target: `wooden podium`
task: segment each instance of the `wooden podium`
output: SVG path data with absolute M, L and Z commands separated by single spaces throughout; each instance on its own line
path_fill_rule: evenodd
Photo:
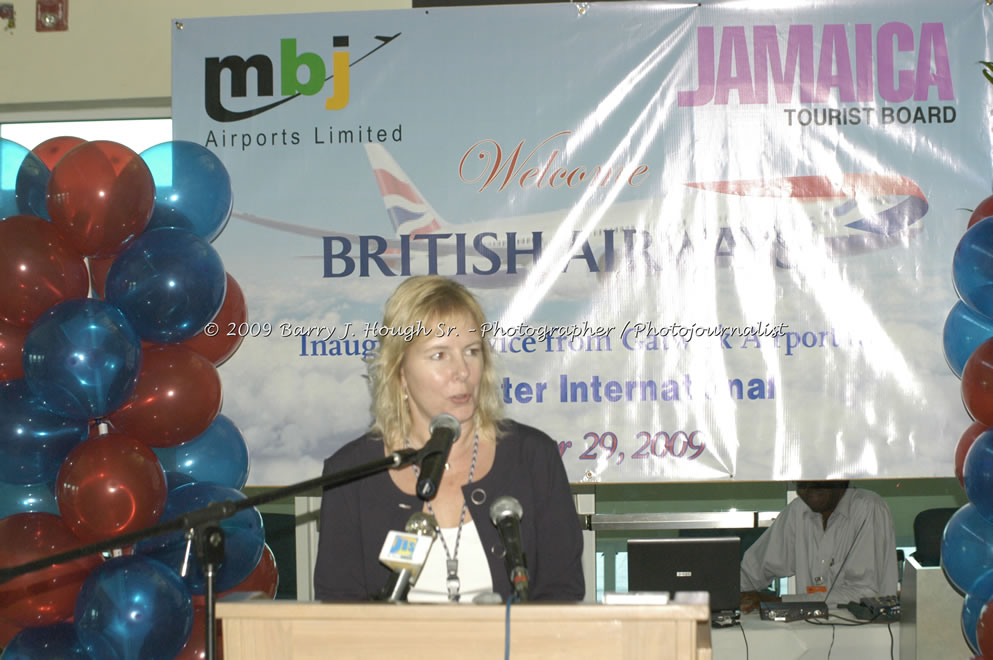
M 223 630 L 223 660 L 342 659 L 396 658 L 406 660 L 421 658 L 453 660 L 464 658 L 504 658 L 507 608 L 503 605 L 401 604 L 375 603 L 349 604 L 259 600 L 238 602 L 218 602 L 216 612 Z M 578 658 L 711 660 L 710 613 L 706 604 L 612 605 L 578 603 L 513 605 L 510 610 L 510 657 L 516 660 L 526 658 L 574 660 Z

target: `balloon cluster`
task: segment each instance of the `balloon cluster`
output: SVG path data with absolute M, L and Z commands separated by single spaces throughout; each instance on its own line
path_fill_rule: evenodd
M 248 476 L 248 451 L 240 431 L 220 410 L 222 397 L 217 367 L 237 350 L 242 339 L 237 332 L 203 332 L 210 321 L 231 329 L 248 320 L 243 294 L 210 243 L 224 229 L 232 209 L 231 181 L 223 165 L 209 150 L 181 140 L 159 144 L 139 154 L 117 143 L 59 136 L 30 150 L 0 137 L 0 387 L 0 567 L 14 566 L 166 521 L 216 501 L 244 499 L 240 491 Z M 180 532 L 149 539 L 105 555 L 92 555 L 0 582 L 0 644 L 3 660 L 40 657 L 144 659 L 203 658 L 203 573 Z M 275 595 L 278 576 L 257 509 L 249 508 L 220 523 L 226 532 L 224 557 L 217 572 L 217 591 L 253 590 Z
M 952 266 L 954 285 L 959 298 L 947 316 L 943 331 L 943 348 L 948 365 L 961 380 L 961 392 L 964 405 L 973 421 L 958 440 L 954 455 L 955 473 L 970 501 L 952 515 L 944 530 L 941 549 L 941 563 L 947 579 L 964 597 L 962 616 L 962 632 L 972 650 L 987 658 L 993 658 L 993 195 L 980 202 L 970 217 L 966 231 L 955 249 Z

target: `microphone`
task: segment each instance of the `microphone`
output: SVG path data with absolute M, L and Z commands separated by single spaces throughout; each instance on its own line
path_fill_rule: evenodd
M 420 471 L 416 485 L 416 494 L 421 500 L 428 501 L 435 497 L 441 480 L 451 447 L 455 440 L 460 434 L 460 424 L 454 416 L 446 413 L 442 413 L 433 418 L 429 426 L 430 438 L 421 451 Z
M 414 512 L 405 524 L 405 532 L 389 531 L 378 559 L 394 571 L 376 599 L 392 602 L 406 601 L 410 587 L 415 583 L 426 561 L 428 554 L 437 532 L 437 524 L 434 516 L 421 512 Z
M 492 522 L 496 527 L 506 550 L 505 559 L 505 564 L 514 592 L 520 602 L 527 602 L 529 593 L 529 579 L 525 555 L 521 538 L 520 521 L 523 513 L 521 505 L 517 499 L 511 496 L 501 496 L 494 501 L 490 508 L 490 517 Z
M 847 551 L 840 565 L 835 578 L 833 579 L 830 587 L 826 593 L 824 599 L 826 605 L 829 597 L 835 586 L 842 578 L 845 565 L 850 555 L 858 541 L 863 528 L 868 520 L 867 516 L 862 522 L 857 531 L 850 546 Z

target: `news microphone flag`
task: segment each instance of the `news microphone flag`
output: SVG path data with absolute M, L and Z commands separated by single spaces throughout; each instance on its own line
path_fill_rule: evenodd
M 434 540 L 433 536 L 395 531 L 390 531 L 385 540 L 378 559 L 388 567 L 396 571 L 409 570 L 411 574 L 411 580 L 416 580 L 425 562 L 431 546 Z

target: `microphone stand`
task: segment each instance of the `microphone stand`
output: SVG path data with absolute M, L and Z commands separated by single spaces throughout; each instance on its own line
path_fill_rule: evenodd
M 205 575 L 206 660 L 216 660 L 216 640 L 215 589 L 216 571 L 224 556 L 224 532 L 218 523 L 242 510 L 308 491 L 316 488 L 329 489 L 391 469 L 398 469 L 416 462 L 420 464 L 431 451 L 403 449 L 391 453 L 383 458 L 333 473 L 236 501 L 228 500 L 212 503 L 205 507 L 182 515 L 164 523 L 107 539 L 12 567 L 0 568 L 0 584 L 25 574 L 86 556 L 132 545 L 142 540 L 175 531 L 186 530 Z

